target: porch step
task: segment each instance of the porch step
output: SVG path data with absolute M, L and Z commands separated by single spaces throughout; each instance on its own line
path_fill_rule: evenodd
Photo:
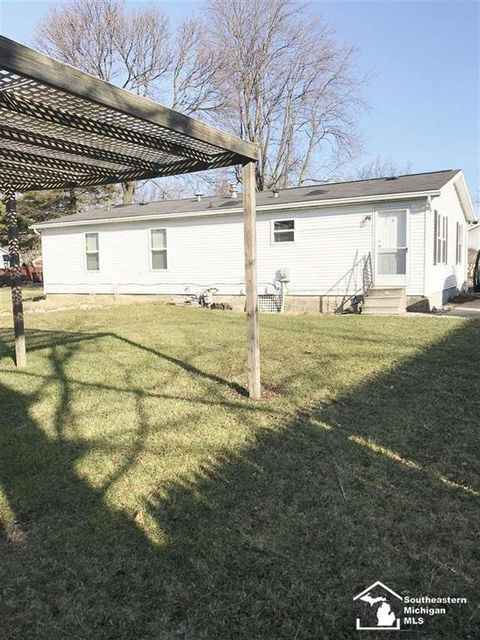
M 381 298 L 393 296 L 394 297 L 399 296 L 403 297 L 405 294 L 405 287 L 392 287 L 386 288 L 374 287 L 369 290 L 367 294 L 369 298 L 378 297 L 383 297 Z
M 391 297 L 371 297 L 373 298 L 367 297 L 364 306 L 364 309 L 367 305 L 370 309 L 389 308 L 401 308 L 403 301 L 403 297 L 399 296 Z
M 406 313 L 406 307 L 405 288 L 393 287 L 391 288 L 373 288 L 368 292 L 362 309 L 362 313 L 368 315 L 396 315 Z
M 384 307 L 376 309 L 369 309 L 364 306 L 362 310 L 362 315 L 407 315 L 407 312 L 404 310 L 396 308 L 395 309 L 389 308 Z

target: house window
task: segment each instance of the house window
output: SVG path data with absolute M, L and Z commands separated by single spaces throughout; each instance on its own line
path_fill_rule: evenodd
M 85 236 L 86 265 L 87 271 L 99 271 L 99 233 L 86 233 Z
M 457 222 L 456 225 L 456 263 L 459 264 L 463 261 L 463 225 Z
M 448 240 L 448 218 L 435 211 L 434 214 L 434 264 L 447 264 Z
M 2 258 L 3 262 L 3 268 L 6 270 L 10 269 L 9 268 L 9 257 L 7 254 L 3 254 Z
M 158 270 L 167 269 L 167 234 L 166 229 L 152 229 L 150 234 L 151 269 Z
M 295 239 L 295 220 L 278 220 L 273 222 L 273 243 L 293 243 Z

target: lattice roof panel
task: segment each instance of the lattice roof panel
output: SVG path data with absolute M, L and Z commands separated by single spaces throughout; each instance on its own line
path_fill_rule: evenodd
M 0 36 L 0 189 L 13 188 L 20 191 L 102 185 L 129 180 L 139 180 L 234 165 L 257 159 L 257 147 L 147 99 L 135 95 Z

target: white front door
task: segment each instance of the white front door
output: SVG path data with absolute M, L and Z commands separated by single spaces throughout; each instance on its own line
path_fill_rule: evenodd
M 408 247 L 408 224 L 407 209 L 397 210 L 379 210 L 376 214 L 375 240 L 376 244 L 376 271 L 375 284 L 382 286 L 405 286 L 407 279 Z

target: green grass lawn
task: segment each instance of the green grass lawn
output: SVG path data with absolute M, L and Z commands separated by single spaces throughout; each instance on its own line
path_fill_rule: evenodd
M 35 285 L 28 284 L 22 287 L 23 295 L 23 301 L 27 304 L 34 299 L 43 296 L 43 290 L 42 285 L 35 284 Z M 8 286 L 0 286 L 0 313 L 2 312 L 11 311 L 12 305 L 12 299 L 11 288 Z
M 240 314 L 140 305 L 89 312 L 69 312 L 27 316 L 29 367 L 17 371 L 11 362 L 9 317 L 0 317 L 0 530 L 0 637 L 4 640 L 234 640 L 339 640 L 356 637 L 354 595 L 378 579 L 403 595 L 466 596 L 470 603 L 426 624 L 413 638 L 478 639 L 480 564 L 480 520 L 479 401 L 480 323 L 443 318 L 319 317 L 262 316 L 263 401 L 253 403 L 242 394 L 246 379 L 245 318 Z

